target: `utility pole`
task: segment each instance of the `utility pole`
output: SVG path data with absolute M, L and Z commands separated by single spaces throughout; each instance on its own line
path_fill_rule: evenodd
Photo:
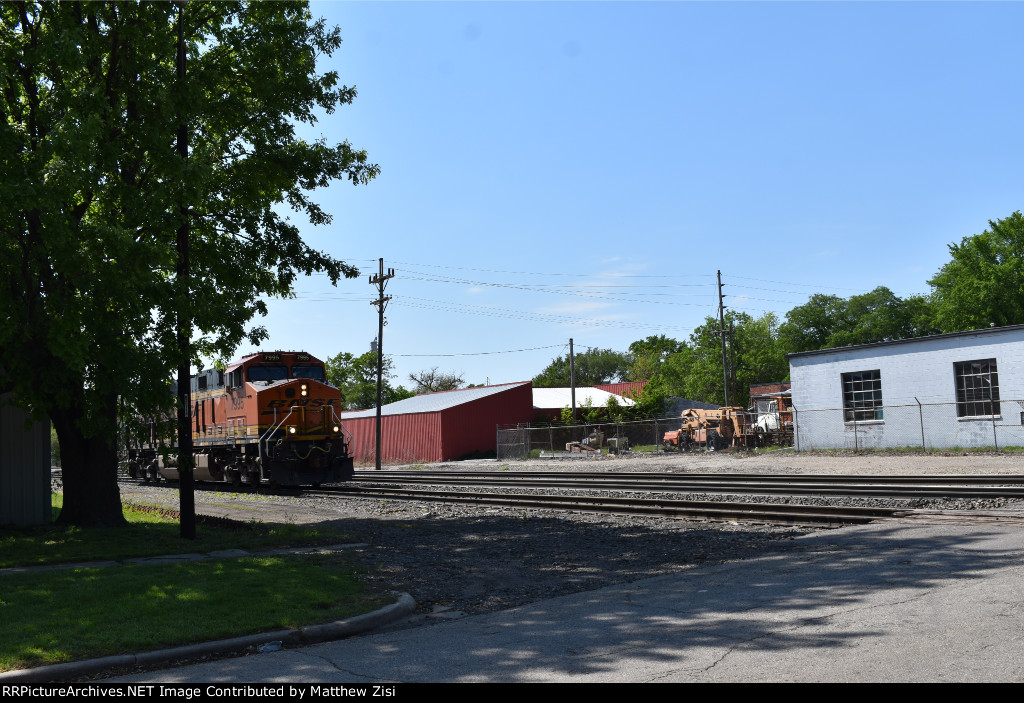
M 196 536 L 196 524 L 194 498 L 193 452 L 191 413 L 190 334 L 192 324 L 190 290 L 189 241 L 190 230 L 189 210 L 182 194 L 178 205 L 181 222 L 177 234 L 178 259 L 176 272 L 178 304 L 176 332 L 179 360 L 177 383 L 177 414 L 180 534 L 181 538 L 194 540 Z M 179 123 L 177 135 L 177 149 L 183 169 L 188 159 L 188 128 L 184 113 L 186 65 L 186 56 L 184 36 L 184 17 L 185 1 L 179 0 L 177 4 L 178 11 L 177 76 L 179 93 Z
M 377 341 L 377 382 L 376 405 L 376 420 L 375 427 L 376 433 L 375 454 L 376 458 L 375 469 L 381 471 L 382 434 L 381 429 L 382 384 L 383 362 L 383 331 L 385 323 L 384 313 L 391 296 L 385 296 L 384 293 L 388 280 L 394 277 L 394 268 L 389 268 L 387 274 L 384 273 L 383 258 L 379 258 L 379 273 L 369 278 L 369 283 L 378 288 L 378 298 L 370 303 L 378 309 L 379 321 L 379 329 Z
M 735 355 L 735 329 L 733 323 L 730 323 L 729 332 L 729 383 L 730 395 L 734 400 L 738 394 L 737 387 Z
M 572 414 L 573 424 L 576 424 L 577 417 L 575 393 L 575 368 L 574 363 L 573 340 L 571 337 L 569 343 L 570 375 L 571 399 Z
M 719 269 L 717 273 L 718 288 L 720 333 L 722 346 L 723 375 L 724 389 L 724 406 L 729 406 L 729 367 L 726 348 L 726 332 L 724 322 L 724 310 L 721 277 L 721 273 Z

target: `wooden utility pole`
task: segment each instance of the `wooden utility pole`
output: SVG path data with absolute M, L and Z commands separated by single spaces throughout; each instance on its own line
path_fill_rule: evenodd
M 382 437 L 381 425 L 383 355 L 383 331 L 385 323 L 384 313 L 391 296 L 385 296 L 384 293 L 388 280 L 394 277 L 394 269 L 390 268 L 385 275 L 383 264 L 383 258 L 379 258 L 379 273 L 369 278 L 369 283 L 378 288 L 378 298 L 370 303 L 377 307 L 379 318 L 379 330 L 377 342 L 377 378 L 375 439 L 375 470 L 381 470 Z
M 724 310 L 721 277 L 720 269 L 717 273 L 718 288 L 720 333 L 722 346 L 723 375 L 724 391 L 724 406 L 729 406 L 729 367 L 726 348 L 726 332 L 724 322 Z
M 575 371 L 573 345 L 573 339 L 570 337 L 569 344 L 570 376 L 571 398 L 572 416 L 573 424 L 576 425 L 577 415 L 575 393 Z
M 196 523 L 194 499 L 193 453 L 191 413 L 190 335 L 192 322 L 191 317 L 189 243 L 190 227 L 188 206 L 182 194 L 178 205 L 181 222 L 177 234 L 178 261 L 176 269 L 178 305 L 176 333 L 179 357 L 177 384 L 177 416 L 180 531 L 180 537 L 187 539 L 196 539 Z M 184 36 L 184 0 L 177 2 L 178 14 L 177 73 L 180 111 L 177 138 L 177 149 L 183 169 L 188 159 L 188 130 L 184 109 L 185 98 L 186 56 Z M 180 192 L 184 193 L 183 182 Z

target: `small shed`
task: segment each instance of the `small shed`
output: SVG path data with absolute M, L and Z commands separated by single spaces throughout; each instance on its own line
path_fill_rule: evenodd
M 50 470 L 50 424 L 48 420 L 36 420 L 15 404 L 11 394 L 0 394 L 0 525 L 24 526 L 48 523 L 52 520 Z
M 527 381 L 425 394 L 382 406 L 382 464 L 450 461 L 473 455 L 492 453 L 496 451 L 496 426 L 529 422 L 533 417 L 531 382 Z M 366 464 L 375 462 L 375 435 L 376 409 L 342 413 L 342 423 L 352 436 L 354 458 L 357 464 Z

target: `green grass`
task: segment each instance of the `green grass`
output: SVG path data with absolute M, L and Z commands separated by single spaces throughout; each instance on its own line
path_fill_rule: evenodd
M 158 513 L 146 512 L 127 506 L 124 513 L 130 525 L 121 528 L 89 529 L 51 525 L 22 529 L 0 529 L 0 568 L 100 560 L 119 560 L 131 557 L 209 551 L 232 548 L 255 550 L 285 545 L 337 541 L 348 537 L 343 533 L 306 526 L 265 523 L 237 523 L 236 529 L 204 524 L 197 526 L 197 540 L 181 540 L 179 522 L 164 517 Z M 58 493 L 53 496 L 54 516 L 59 513 L 62 495 Z
M 367 612 L 394 599 L 365 591 L 361 583 L 361 568 L 339 555 L 307 557 L 262 556 L 171 564 L 120 565 L 0 575 L 0 671 L 23 668 L 120 653 L 142 651 L 340 619 Z M 236 526 L 200 524 L 196 541 L 181 540 L 177 521 L 156 513 L 125 509 L 129 525 L 123 528 L 91 529 L 45 526 L 21 530 L 0 529 L 0 566 L 52 564 L 239 548 L 252 550 L 342 541 L 348 537 L 340 532 L 293 525 L 241 523 Z M 55 515 L 60 505 L 60 494 L 54 496 Z
M 0 612 L 4 624 L 0 629 L 0 670 L 10 670 L 114 654 L 141 651 L 341 619 L 377 608 L 385 601 L 364 593 L 355 567 L 342 559 L 321 557 L 258 557 L 228 560 L 155 565 L 133 565 L 0 575 Z

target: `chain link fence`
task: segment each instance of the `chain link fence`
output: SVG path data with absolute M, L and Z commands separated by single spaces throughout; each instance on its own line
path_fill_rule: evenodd
M 595 432 L 604 433 L 602 446 L 606 448 L 610 446 L 638 449 L 660 449 L 664 432 L 670 429 L 678 429 L 680 422 L 677 417 L 628 422 L 604 422 L 571 426 L 555 425 L 531 426 L 523 425 L 499 426 L 497 430 L 497 459 L 502 460 L 522 459 L 539 456 L 541 452 L 565 452 L 570 443 L 583 443 Z
M 986 448 L 1001 449 L 1024 446 L 1024 400 L 1002 400 L 995 403 L 994 414 L 982 416 L 961 416 L 967 411 L 963 403 L 921 403 L 881 406 L 874 409 L 874 419 L 849 421 L 842 408 L 822 409 L 806 409 L 794 408 L 795 448 L 802 451 L 824 449 L 891 449 L 912 448 L 921 449 Z
M 1024 447 L 1024 400 L 1000 400 L 994 404 L 992 416 L 965 416 L 968 407 L 957 403 L 921 403 L 879 406 L 873 409 L 871 419 L 849 420 L 850 413 L 842 408 L 814 409 L 791 408 L 782 413 L 786 431 L 781 439 L 798 451 L 824 450 L 921 449 L 927 450 L 981 448 L 1003 449 Z M 588 439 L 596 432 L 603 433 L 601 446 L 607 450 L 658 451 L 662 449 L 664 433 L 681 427 L 679 416 L 628 422 L 606 422 L 569 426 L 500 426 L 497 430 L 497 459 L 502 460 L 525 459 L 547 453 L 563 453 L 572 443 L 580 443 L 583 452 L 595 445 Z
M 570 450 L 566 446 L 575 443 L 583 445 L 576 450 L 587 454 L 587 448 L 596 446 L 590 437 L 601 432 L 600 448 L 611 452 L 631 450 L 635 452 L 658 451 L 663 447 L 664 433 L 681 428 L 681 420 L 679 416 L 627 422 L 600 422 L 573 426 L 551 425 L 536 426 L 520 425 L 499 426 L 497 430 L 497 460 L 511 460 L 538 457 L 543 453 L 563 453 Z

